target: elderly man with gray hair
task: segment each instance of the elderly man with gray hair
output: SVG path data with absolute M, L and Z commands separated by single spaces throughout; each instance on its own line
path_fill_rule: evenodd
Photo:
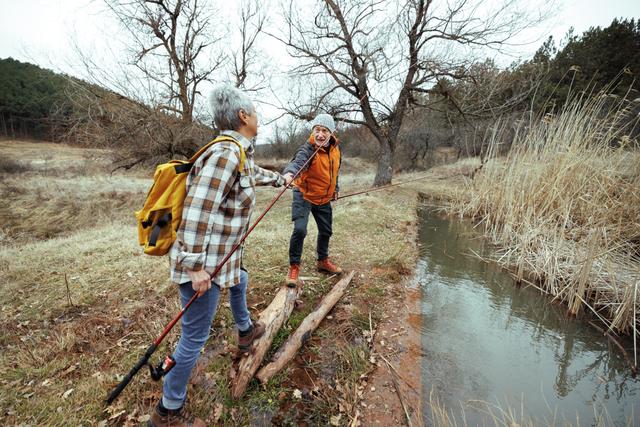
M 163 395 L 151 417 L 150 424 L 156 427 L 173 426 L 205 426 L 200 418 L 190 417 L 183 408 L 186 397 L 188 380 L 206 341 L 217 309 L 221 289 L 228 288 L 231 309 L 238 331 L 238 346 L 241 353 L 249 352 L 254 341 L 264 334 L 265 326 L 260 322 L 252 323 L 247 307 L 246 298 L 248 275 L 242 264 L 242 248 L 235 252 L 214 278 L 210 275 L 247 230 L 255 202 L 255 185 L 283 186 L 291 179 L 254 165 L 254 149 L 252 140 L 258 133 L 258 116 L 252 101 L 238 89 L 225 85 L 214 90 L 210 100 L 216 126 L 228 140 L 215 143 L 197 159 L 189 174 L 181 224 L 177 233 L 177 238 L 170 252 L 171 279 L 178 286 L 183 307 L 196 293 L 200 295 L 183 315 L 181 335 L 173 355 L 176 364 L 164 378 Z

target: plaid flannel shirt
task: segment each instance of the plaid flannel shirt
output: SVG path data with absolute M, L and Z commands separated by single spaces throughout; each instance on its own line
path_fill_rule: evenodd
M 242 144 L 246 154 L 246 158 L 241 174 L 237 170 L 240 159 L 240 149 L 232 142 L 220 142 L 215 144 L 199 157 L 192 168 L 187 180 L 187 195 L 184 202 L 182 220 L 177 233 L 177 238 L 170 252 L 171 281 L 178 284 L 190 281 L 187 270 L 204 270 L 212 274 L 218 264 L 241 238 L 248 228 L 255 203 L 255 185 L 272 185 L 278 187 L 285 184 L 285 180 L 280 174 L 261 168 L 254 164 L 254 149 L 251 141 L 235 131 L 223 131 L 222 134 L 230 136 Z M 228 260 L 213 280 L 221 288 L 231 287 L 239 283 L 243 248 L 241 247 Z

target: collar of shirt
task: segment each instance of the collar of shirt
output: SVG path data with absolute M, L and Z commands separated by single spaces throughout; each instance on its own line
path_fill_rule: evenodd
M 233 130 L 226 130 L 219 133 L 222 135 L 226 135 L 231 137 L 240 142 L 244 150 L 249 153 L 253 152 L 253 142 L 238 132 Z

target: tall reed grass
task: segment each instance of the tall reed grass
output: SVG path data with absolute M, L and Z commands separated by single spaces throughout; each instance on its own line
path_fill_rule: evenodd
M 591 311 L 603 321 L 611 331 L 638 335 L 640 327 L 640 187 L 640 151 L 631 137 L 638 127 L 637 105 L 605 94 L 593 94 L 572 99 L 558 115 L 551 115 L 519 127 L 509 150 L 504 155 L 501 130 L 511 124 L 499 124 L 489 139 L 487 155 L 483 167 L 468 184 L 468 192 L 452 204 L 452 210 L 459 215 L 474 218 L 484 225 L 490 238 L 501 248 L 499 262 L 515 268 L 518 279 L 531 281 L 556 298 L 566 303 L 574 314 L 584 309 Z

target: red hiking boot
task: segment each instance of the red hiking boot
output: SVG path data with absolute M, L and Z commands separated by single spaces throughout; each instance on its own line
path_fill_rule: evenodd
M 297 264 L 293 264 L 291 265 L 290 265 L 286 281 L 287 286 L 291 287 L 295 287 L 299 284 L 301 283 L 301 282 L 299 278 L 299 274 L 300 266 Z
M 343 270 L 338 266 L 332 263 L 329 258 L 325 258 L 324 260 L 321 260 L 317 262 L 317 267 L 318 271 L 333 274 L 342 274 Z

